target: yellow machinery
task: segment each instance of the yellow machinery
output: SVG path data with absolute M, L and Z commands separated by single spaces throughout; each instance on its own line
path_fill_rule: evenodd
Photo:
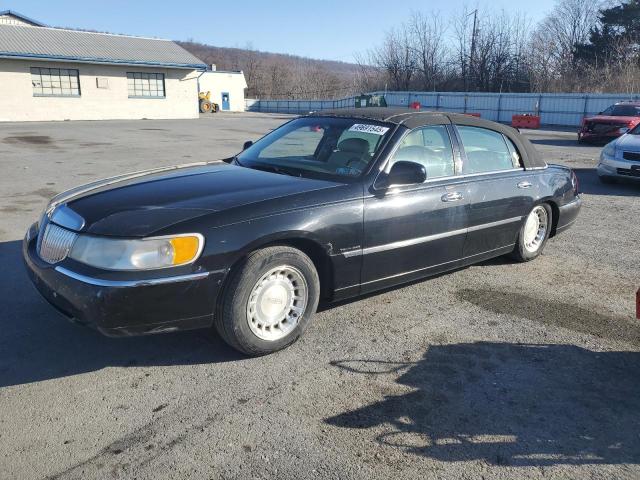
M 207 91 L 206 93 L 200 92 L 198 96 L 199 98 L 199 108 L 201 113 L 216 113 L 219 109 L 219 105 L 211 101 L 210 97 L 211 92 Z

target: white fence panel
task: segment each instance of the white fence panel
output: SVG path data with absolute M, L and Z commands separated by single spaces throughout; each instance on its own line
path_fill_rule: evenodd
M 640 94 L 555 94 L 459 92 L 371 92 L 375 95 L 384 95 L 388 106 L 407 107 L 414 102 L 420 102 L 422 109 L 463 113 L 480 113 L 482 118 L 509 124 L 513 115 L 520 114 L 540 114 L 542 125 L 578 126 L 586 115 L 596 114 L 616 102 L 626 100 L 640 100 Z M 337 100 L 259 100 L 247 99 L 246 106 L 248 111 L 303 114 L 320 110 L 355 107 L 355 97 L 348 97 Z

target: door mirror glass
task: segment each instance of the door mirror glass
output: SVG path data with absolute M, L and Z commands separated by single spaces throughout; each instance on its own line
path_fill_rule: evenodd
M 426 179 L 427 175 L 425 167 L 419 163 L 407 161 L 396 161 L 393 165 L 385 180 L 385 186 L 398 185 L 422 184 Z
M 249 141 L 244 142 L 243 147 L 243 151 L 246 150 L 253 145 L 253 142 L 249 140 Z

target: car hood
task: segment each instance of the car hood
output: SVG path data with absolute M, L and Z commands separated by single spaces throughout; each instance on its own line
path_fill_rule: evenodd
M 622 123 L 627 124 L 631 122 L 640 122 L 640 117 L 624 116 L 606 116 L 602 115 L 598 116 L 587 117 L 583 120 L 593 122 L 599 123 L 597 122 L 608 123 Z
M 207 214 L 267 200 L 335 187 L 341 184 L 332 182 L 288 176 L 220 163 L 214 163 L 165 168 L 115 177 L 74 189 L 55 197 L 52 201 L 53 207 L 65 206 L 83 219 L 81 231 L 93 234 L 117 236 L 145 236 L 172 225 Z
M 640 135 L 632 134 L 626 134 L 616 140 L 616 147 L 617 147 L 626 151 L 640 152 Z

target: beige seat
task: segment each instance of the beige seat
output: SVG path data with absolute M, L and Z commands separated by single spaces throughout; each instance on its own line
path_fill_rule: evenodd
M 364 169 L 370 159 L 369 150 L 369 144 L 366 140 L 359 138 L 349 138 L 338 143 L 336 151 L 332 152 L 327 162 L 331 167 L 335 169 L 347 167 L 359 170 Z

